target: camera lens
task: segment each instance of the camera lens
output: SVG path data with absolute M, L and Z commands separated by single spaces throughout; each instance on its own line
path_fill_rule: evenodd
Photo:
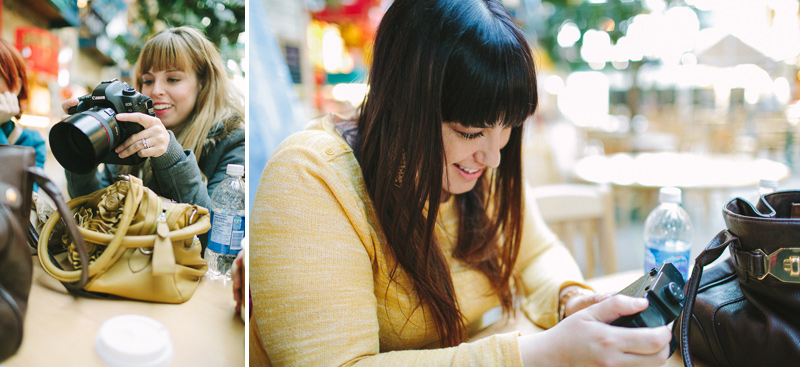
M 106 108 L 97 110 L 89 110 L 73 115 L 53 126 L 49 135 L 50 146 L 54 156 L 65 169 L 78 174 L 86 174 L 92 172 L 106 155 L 117 145 L 118 135 L 113 109 Z

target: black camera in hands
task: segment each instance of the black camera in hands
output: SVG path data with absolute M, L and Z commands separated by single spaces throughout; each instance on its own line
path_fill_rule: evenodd
M 654 327 L 667 325 L 678 317 L 683 309 L 685 297 L 683 292 L 684 282 L 683 277 L 672 263 L 667 263 L 652 269 L 647 273 L 619 292 L 636 298 L 646 298 L 649 302 L 648 308 L 636 314 L 623 316 L 609 323 L 610 325 L 626 327 Z M 679 345 L 674 334 L 670 343 L 670 355 L 672 355 Z
M 77 174 L 86 174 L 91 172 L 101 163 L 124 165 L 136 165 L 145 159 L 135 154 L 123 159 L 114 151 L 117 146 L 134 134 L 145 129 L 137 122 L 119 121 L 115 119 L 116 113 L 129 113 L 138 112 L 155 116 L 154 106 L 151 98 L 141 94 L 126 83 L 115 79 L 101 82 L 91 94 L 78 97 L 79 103 L 67 110 L 70 116 L 53 126 L 49 134 L 50 147 L 56 159 L 66 169 Z
M 649 302 L 648 308 L 636 314 L 623 316 L 611 322 L 610 325 L 629 327 L 653 327 L 666 325 L 675 320 L 681 313 L 684 303 L 685 296 L 683 292 L 684 281 L 682 276 L 672 263 L 667 263 L 653 269 L 618 293 L 637 298 L 646 298 Z

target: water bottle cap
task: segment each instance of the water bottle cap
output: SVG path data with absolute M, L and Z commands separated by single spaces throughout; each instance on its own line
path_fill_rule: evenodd
M 681 189 L 676 187 L 662 187 L 659 191 L 659 201 L 663 203 L 676 203 L 680 204 L 682 202 L 681 195 Z
M 778 186 L 778 181 L 773 179 L 761 179 L 759 182 L 759 186 L 765 188 L 769 188 L 776 189 Z
M 240 176 L 240 177 L 244 175 L 244 167 L 243 165 L 235 164 L 228 164 L 226 174 L 236 176 Z

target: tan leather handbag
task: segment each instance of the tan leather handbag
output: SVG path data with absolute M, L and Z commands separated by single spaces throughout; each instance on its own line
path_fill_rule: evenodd
M 62 235 L 56 225 L 59 221 L 59 214 L 55 214 L 44 224 L 38 245 L 38 257 L 45 271 L 66 285 L 78 281 L 83 273 L 87 273 L 88 281 L 82 290 L 95 294 L 106 294 L 139 300 L 167 303 L 181 303 L 187 301 L 195 291 L 201 277 L 206 273 L 207 263 L 201 258 L 201 245 L 196 236 L 207 232 L 210 227 L 209 211 L 201 206 L 169 202 L 142 184 L 141 180 L 133 175 L 128 177 L 94 193 L 71 200 L 68 204 L 86 242 L 89 264 L 87 268 L 80 265 L 79 245 L 72 241 L 70 237 Z M 52 255 L 59 242 L 68 250 L 59 256 Z

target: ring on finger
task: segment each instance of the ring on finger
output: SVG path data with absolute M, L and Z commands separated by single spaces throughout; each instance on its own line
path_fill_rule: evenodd
M 145 149 L 149 149 L 150 148 L 147 142 L 147 140 L 148 139 L 144 138 L 142 140 L 143 146 L 144 144 Z

